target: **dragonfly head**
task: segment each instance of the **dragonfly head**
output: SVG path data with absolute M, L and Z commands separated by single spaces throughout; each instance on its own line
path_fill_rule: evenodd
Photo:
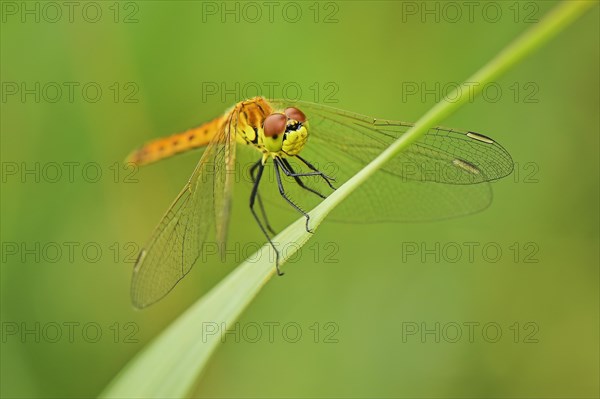
M 264 139 L 264 145 L 267 150 L 280 156 L 290 156 L 297 155 L 302 149 L 306 143 L 308 136 L 308 122 L 303 112 L 296 108 L 291 107 L 285 109 L 283 113 L 274 113 L 266 117 L 263 125 Z

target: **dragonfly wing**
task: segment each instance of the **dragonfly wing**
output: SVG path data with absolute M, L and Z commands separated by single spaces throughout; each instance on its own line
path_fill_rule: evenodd
M 141 253 L 134 267 L 131 290 L 132 303 L 139 309 L 154 303 L 163 297 L 187 274 L 200 255 L 207 240 L 214 236 L 219 244 L 225 241 L 229 217 L 232 183 L 228 176 L 232 175 L 229 168 L 233 165 L 235 156 L 235 137 L 230 128 L 231 118 L 215 136 L 204 152 L 191 177 L 160 222 L 147 246 Z
M 438 220 L 477 212 L 488 206 L 492 197 L 490 188 L 487 183 L 512 173 L 513 163 L 507 151 L 493 140 L 476 133 L 438 127 L 430 130 L 418 141 L 392 159 L 332 213 L 332 219 L 357 222 Z M 277 108 L 295 106 L 305 113 L 309 122 L 309 141 L 300 155 L 315 164 L 325 173 L 336 178 L 336 186 L 341 185 L 372 160 L 410 128 L 412 124 L 396 121 L 380 120 L 316 104 L 301 102 L 292 103 L 278 100 L 271 103 Z M 319 202 L 318 198 L 311 198 L 306 191 L 288 184 L 293 194 L 309 202 L 306 208 L 310 209 Z M 310 187 L 325 187 L 316 178 L 310 178 Z
M 469 185 L 436 184 L 429 182 L 401 181 L 396 176 L 383 172 L 377 172 L 366 182 L 356 190 L 331 213 L 331 220 L 342 222 L 374 223 L 379 222 L 412 222 L 435 221 L 469 215 L 482 211 L 490 205 L 493 197 L 490 183 L 485 182 Z
M 236 140 L 235 133 L 237 128 L 238 116 L 238 112 L 232 111 L 224 126 L 223 133 L 224 138 L 215 145 L 215 154 L 212 158 L 214 163 L 213 167 L 214 175 L 206 181 L 212 180 L 213 189 L 211 190 L 213 198 L 214 215 L 216 230 L 216 241 L 221 250 L 226 242 L 233 196 L 233 186 L 235 181 L 236 155 Z
M 415 143 L 399 154 L 381 169 L 409 180 L 426 181 L 454 184 L 471 184 L 499 179 L 510 174 L 513 169 L 513 162 L 509 153 L 498 143 L 487 137 L 477 133 L 441 127 L 431 129 Z M 378 119 L 322 105 L 306 102 L 298 102 L 292 103 L 280 100 L 272 101 L 275 107 L 283 108 L 294 105 L 304 111 L 310 124 L 309 143 L 317 142 L 315 146 L 333 147 L 362 164 L 367 164 L 414 125 L 404 122 Z

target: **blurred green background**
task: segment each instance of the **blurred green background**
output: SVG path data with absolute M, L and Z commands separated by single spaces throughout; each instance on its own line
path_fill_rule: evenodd
M 373 116 L 412 121 L 429 109 L 449 83 L 462 81 L 554 6 L 555 2 L 476 2 L 472 14 L 464 3 L 422 2 L 275 2 L 272 15 L 262 2 L 76 2 L 71 16 L 65 3 L 3 2 L 1 33 L 2 264 L 1 269 L 1 397 L 93 397 L 99 393 L 127 361 L 200 296 L 244 259 L 231 252 L 222 263 L 214 259 L 197 265 L 166 299 L 144 311 L 134 311 L 128 298 L 132 260 L 192 171 L 199 154 L 192 153 L 132 172 L 119 164 L 129 151 L 151 138 L 176 132 L 211 119 L 245 96 L 273 87 L 275 97 L 298 97 Z M 285 266 L 286 277 L 271 280 L 239 321 L 237 336 L 230 334 L 198 382 L 197 397 L 598 397 L 599 393 L 599 210 L 599 31 L 598 6 L 499 80 L 485 93 L 447 120 L 443 125 L 483 132 L 497 139 L 510 151 L 516 163 L 515 174 L 494 184 L 495 200 L 489 209 L 473 216 L 435 223 L 359 225 L 324 223 L 296 261 Z M 263 242 L 239 190 L 235 197 L 230 239 L 234 249 Z M 272 216 L 279 228 L 288 220 Z M 275 323 L 273 339 L 269 339 L 269 323 Z

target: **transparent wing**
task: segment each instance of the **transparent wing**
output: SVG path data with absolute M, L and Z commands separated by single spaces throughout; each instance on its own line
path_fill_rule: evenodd
M 234 164 L 236 147 L 233 126 L 237 121 L 237 116 L 233 111 L 224 126 L 216 135 L 204 152 L 191 177 L 160 222 L 147 246 L 142 251 L 134 267 L 131 290 L 131 296 L 134 307 L 143 308 L 161 299 L 187 274 L 200 255 L 206 241 L 214 237 L 217 243 L 223 243 L 226 237 L 231 205 L 232 183 L 232 169 Z
M 504 177 L 512 172 L 513 162 L 508 152 L 500 145 L 488 137 L 472 132 L 438 127 L 432 129 L 419 140 L 389 162 L 336 209 L 332 214 L 332 219 L 351 222 L 408 221 L 436 220 L 474 213 L 486 208 L 491 203 L 492 193 L 488 182 Z M 338 187 L 372 160 L 413 125 L 402 122 L 376 119 L 321 105 L 303 102 L 290 102 L 276 100 L 271 103 L 276 110 L 292 106 L 299 108 L 306 114 L 309 124 L 309 140 L 300 155 L 325 173 L 335 178 Z M 286 191 L 307 211 L 320 202 L 320 198 L 302 189 L 290 178 L 286 178 Z M 320 177 L 302 178 L 309 187 L 328 195 L 331 191 Z M 269 203 L 282 204 L 277 191 L 261 183 L 261 193 Z M 307 168 L 298 160 L 290 160 L 296 172 L 307 172 Z M 274 181 L 274 176 L 268 176 L 268 180 Z

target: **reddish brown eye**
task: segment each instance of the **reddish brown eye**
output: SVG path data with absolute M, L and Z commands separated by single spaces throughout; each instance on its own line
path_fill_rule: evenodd
M 288 107 L 290 108 L 286 108 L 284 112 L 286 116 L 290 119 L 296 120 L 297 121 L 301 123 L 303 123 L 306 121 L 306 117 L 303 112 L 298 109 L 293 107 Z
M 266 117 L 266 118 L 263 124 L 264 134 L 267 137 L 273 137 L 284 133 L 286 126 L 287 118 L 285 114 L 279 113 L 275 113 Z

